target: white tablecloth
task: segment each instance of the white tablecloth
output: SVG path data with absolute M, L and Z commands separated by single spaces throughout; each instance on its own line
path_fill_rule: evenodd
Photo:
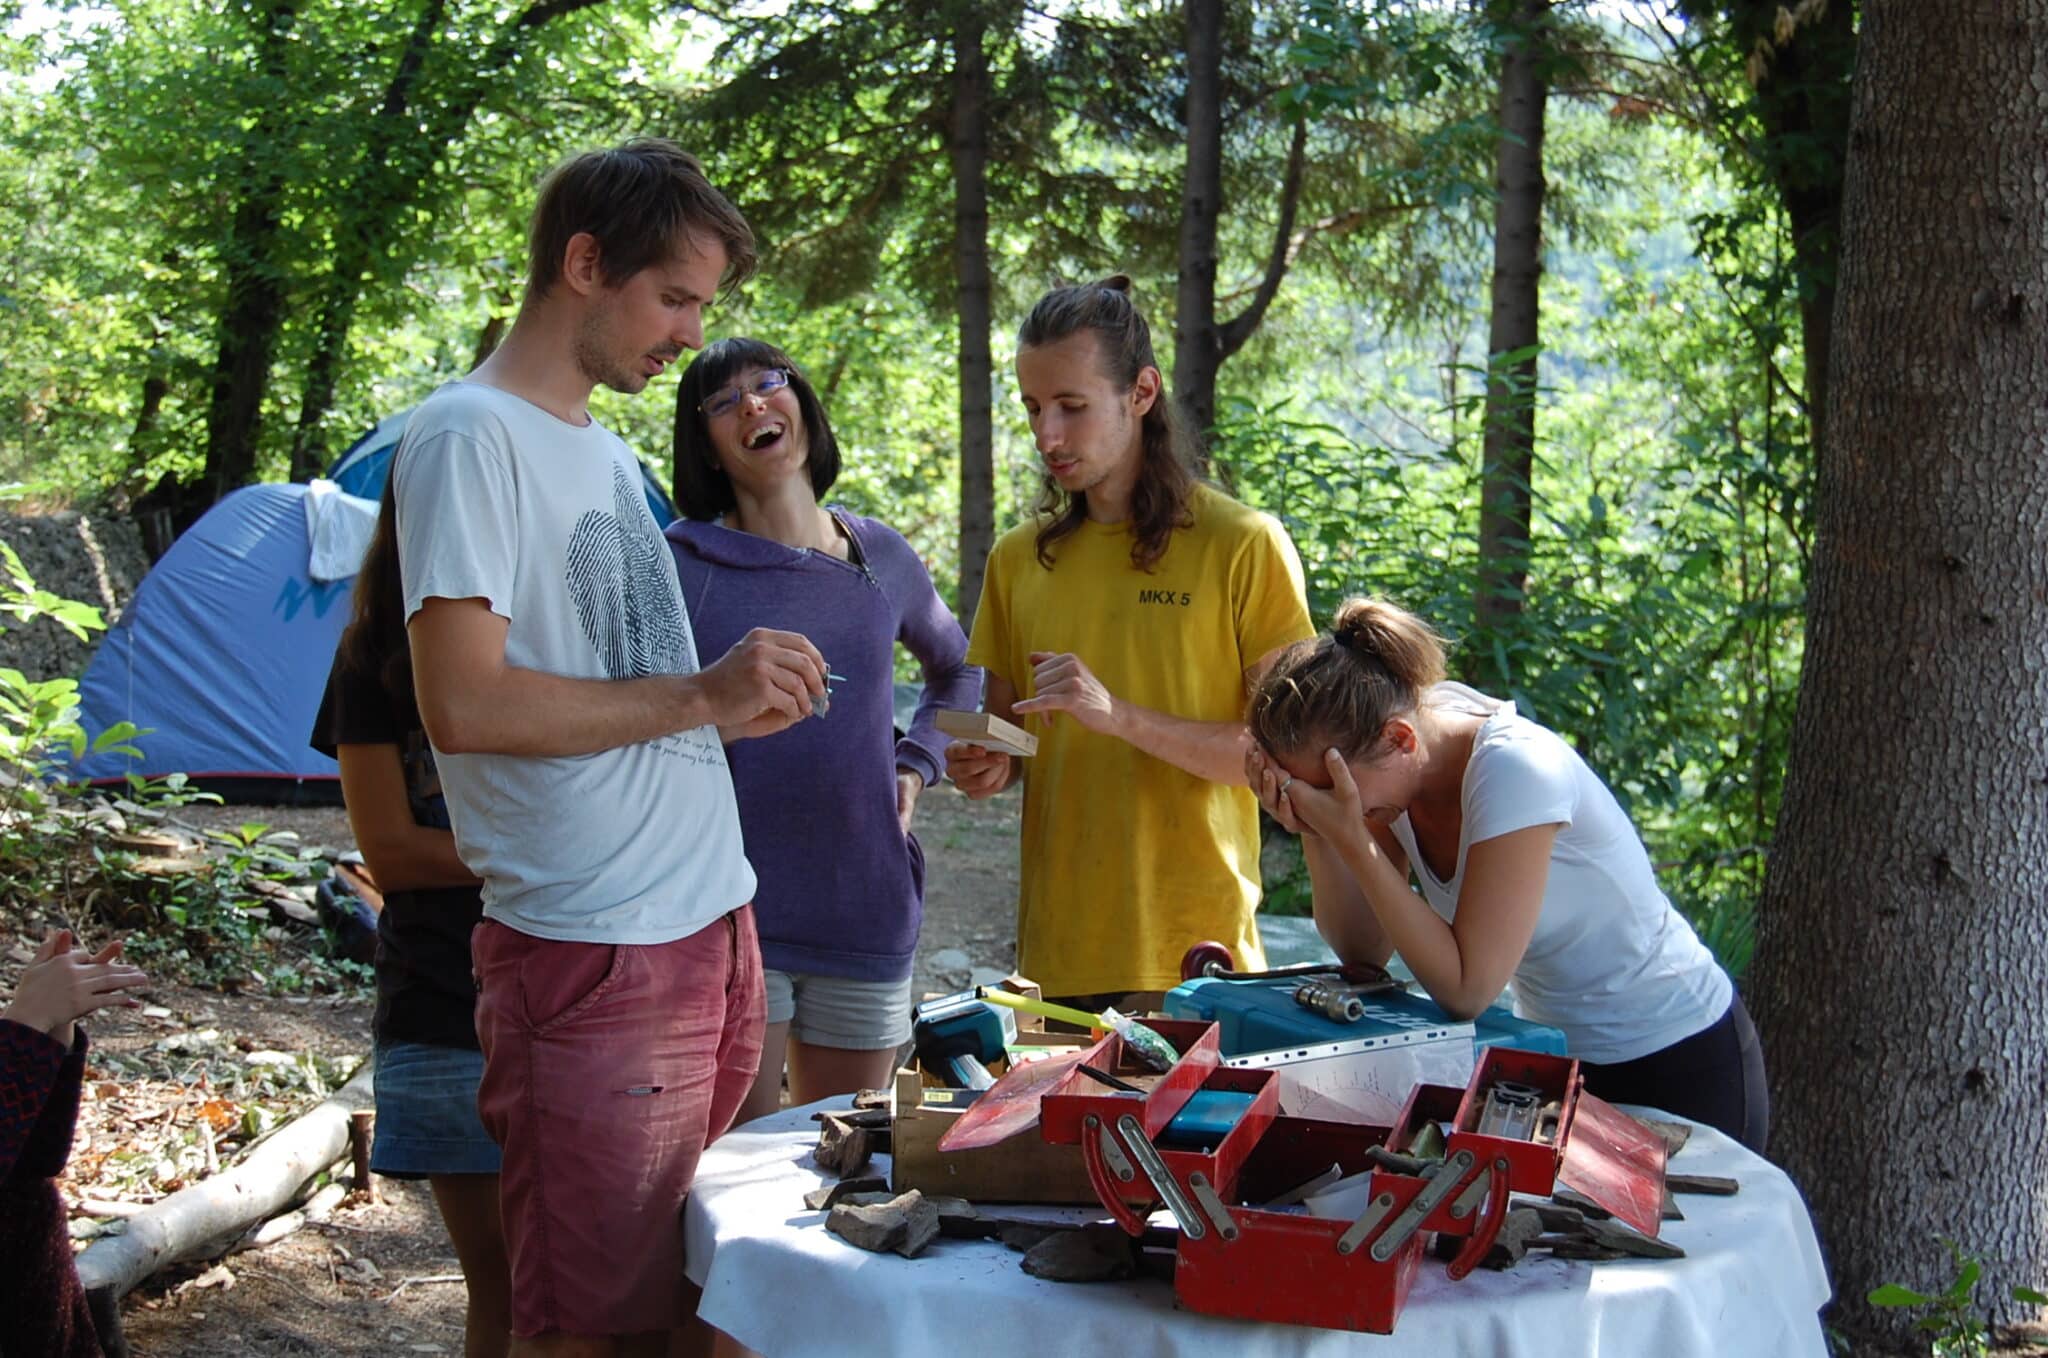
M 828 1180 L 809 1159 L 817 1128 L 809 1113 L 848 1102 L 834 1099 L 747 1125 L 707 1150 L 685 1217 L 690 1277 L 704 1288 L 701 1317 L 764 1355 L 943 1355 L 947 1358 L 1038 1358 L 1099 1353 L 1120 1358 L 1421 1353 L 1476 1358 L 1721 1358 L 1827 1354 L 1817 1314 L 1830 1293 L 1806 1206 L 1782 1171 L 1709 1128 L 1700 1128 L 1672 1165 L 1673 1172 L 1737 1177 L 1742 1188 L 1736 1197 L 1682 1196 L 1686 1220 L 1664 1223 L 1663 1236 L 1687 1250 L 1685 1260 L 1582 1263 L 1533 1254 L 1507 1273 L 1481 1270 L 1454 1284 L 1440 1262 L 1425 1257 L 1393 1337 L 1223 1319 L 1176 1310 L 1170 1283 L 1155 1279 L 1076 1285 L 1041 1281 L 1020 1270 L 1020 1255 L 995 1242 L 938 1240 L 916 1260 L 860 1251 L 823 1229 L 824 1213 L 806 1210 L 802 1194 Z M 1049 1210 L 990 1205 L 983 1210 L 1003 1216 L 1059 1215 Z

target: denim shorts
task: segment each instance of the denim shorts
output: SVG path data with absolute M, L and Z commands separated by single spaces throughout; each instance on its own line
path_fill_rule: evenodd
M 501 1151 L 485 1130 L 477 1109 L 477 1091 L 484 1067 L 481 1051 L 399 1041 L 376 1046 L 374 1084 L 376 1111 L 371 1166 L 374 1173 L 401 1180 L 452 1174 L 498 1174 Z
M 846 1050 L 869 1051 L 898 1047 L 911 1038 L 911 976 L 897 981 L 872 981 L 768 969 L 764 971 L 768 1023 L 790 1023 L 789 1037 L 807 1045 Z

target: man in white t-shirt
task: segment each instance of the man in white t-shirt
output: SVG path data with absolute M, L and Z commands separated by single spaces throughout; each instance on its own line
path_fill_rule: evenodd
M 500 1194 L 511 1274 L 513 1354 L 659 1354 L 686 1320 L 680 1210 L 703 1146 L 728 1125 L 755 1076 L 764 1010 L 748 868 L 721 739 L 770 733 L 805 717 L 824 686 L 825 662 L 802 636 L 758 630 L 702 670 L 669 555 L 643 498 L 636 459 L 586 408 L 595 385 L 635 393 L 702 338 L 702 308 L 754 265 L 752 233 L 691 157 L 667 141 L 643 140 L 568 161 L 544 184 L 533 220 L 527 297 L 505 342 L 467 378 L 439 389 L 411 417 L 392 475 L 416 690 L 463 861 L 484 881 L 485 918 L 473 941 L 485 1066 L 478 1111 L 504 1152 Z

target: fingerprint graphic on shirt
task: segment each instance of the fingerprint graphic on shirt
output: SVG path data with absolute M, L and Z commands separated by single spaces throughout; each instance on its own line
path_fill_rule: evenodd
M 651 530 L 636 486 L 630 483 L 623 468 L 613 462 L 614 512 L 588 511 L 578 520 L 568 548 L 564 578 L 583 630 L 611 679 L 691 672 L 687 631 L 673 579 L 673 566 L 661 538 Z

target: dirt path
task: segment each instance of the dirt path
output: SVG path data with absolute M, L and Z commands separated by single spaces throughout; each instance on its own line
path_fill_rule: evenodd
M 213 1358 L 226 1352 L 256 1358 L 304 1354 L 460 1354 L 464 1297 L 459 1271 L 424 1185 L 379 1180 L 380 1203 L 349 1202 L 323 1226 L 309 1227 L 273 1246 L 228 1257 L 224 1272 L 205 1264 L 173 1268 L 135 1291 L 123 1305 L 124 1329 L 137 1358 Z M 916 828 L 928 860 L 927 910 L 914 979 L 919 994 L 964 987 L 975 972 L 1006 973 L 1013 963 L 1018 798 L 976 804 L 943 785 L 925 795 Z M 110 1053 L 147 1045 L 172 1032 L 213 1027 L 261 1047 L 336 1055 L 369 1050 L 368 996 L 282 999 L 163 987 L 150 998 L 167 1016 L 119 1012 L 92 1023 L 95 1042 Z M 345 849 L 353 843 L 340 810 L 189 806 L 178 817 L 196 827 L 232 827 L 252 821 L 294 831 L 306 841 Z

